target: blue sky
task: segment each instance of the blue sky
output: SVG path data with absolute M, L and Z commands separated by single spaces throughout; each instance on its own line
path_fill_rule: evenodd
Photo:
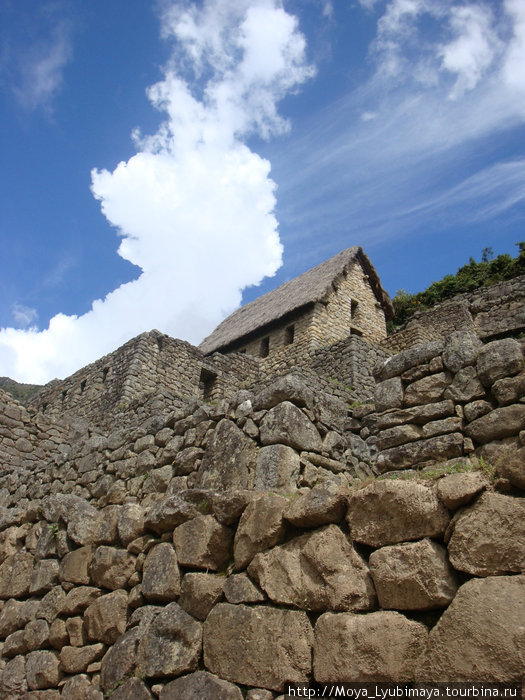
M 0 240 L 3 260 L 0 279 L 0 373 L 22 381 L 42 382 L 67 375 L 152 327 L 197 344 L 228 312 L 349 246 L 363 245 L 392 296 L 399 288 L 417 292 L 485 249 L 515 254 L 515 242 L 525 239 L 525 5 L 522 0 L 483 2 L 444 0 L 211 0 L 200 2 L 137 0 L 4 0 L 0 7 L 0 145 L 4 168 L 0 204 Z

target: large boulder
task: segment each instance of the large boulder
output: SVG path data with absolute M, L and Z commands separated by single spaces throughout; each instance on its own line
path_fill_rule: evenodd
M 171 531 L 179 525 L 199 515 L 199 510 L 191 503 L 182 498 L 181 494 L 174 494 L 155 502 L 147 512 L 145 518 L 145 527 L 159 534 Z
M 91 580 L 96 586 L 113 590 L 125 588 L 130 577 L 135 571 L 135 558 L 127 550 L 104 546 L 100 546 L 96 550 L 89 567 L 89 571 Z
M 484 386 L 490 387 L 496 380 L 506 377 L 512 376 L 520 372 L 523 368 L 525 363 L 522 350 L 519 342 L 511 338 L 505 338 L 505 339 L 493 341 L 484 346 L 479 352 L 476 365 L 478 375 Z
M 0 566 L 0 599 L 18 598 L 26 596 L 29 592 L 34 559 L 31 554 L 23 552 L 18 552 L 7 557 Z
M 272 408 L 264 417 L 260 426 L 260 440 L 263 445 L 280 444 L 287 445 L 300 451 L 322 451 L 322 440 L 316 428 L 303 412 L 292 403 L 285 401 Z
M 208 698 L 215 700 L 242 700 L 243 696 L 239 688 L 228 681 L 223 680 L 208 672 L 204 671 L 198 671 L 168 683 L 163 687 L 159 696 L 160 700 L 194 700 L 197 698 L 204 700 Z
M 375 463 L 376 468 L 382 473 L 405 468 L 429 462 L 444 461 L 462 456 L 464 442 L 462 433 L 455 432 L 412 442 L 387 449 L 379 453 Z
M 457 585 L 453 570 L 448 561 L 446 551 L 442 546 L 428 539 L 404 543 L 384 547 L 373 552 L 369 559 L 370 572 L 374 582 L 380 606 L 385 609 L 410 610 L 425 610 L 446 607 L 455 596 Z
M 284 518 L 293 525 L 297 527 L 315 527 L 326 524 L 339 522 L 343 519 L 347 505 L 346 493 L 339 487 L 334 484 L 328 483 L 309 490 L 294 500 L 284 513 Z
M 180 575 L 177 558 L 174 548 L 170 543 L 164 542 L 153 547 L 148 553 L 144 562 L 141 589 L 142 594 L 146 600 L 156 602 L 168 602 L 173 600 L 180 594 Z
M 144 632 L 140 639 L 137 651 L 137 666 L 139 674 L 149 678 L 160 678 L 180 675 L 186 672 L 196 670 L 201 653 L 202 635 L 201 625 L 189 615 L 176 603 L 171 603 L 155 616 Z
M 314 676 L 316 681 L 322 683 L 361 682 L 391 682 L 398 683 L 409 682 L 413 680 L 416 661 L 425 647 L 428 635 L 427 628 L 421 623 L 410 620 L 396 612 L 381 611 L 364 615 L 349 613 L 334 614 L 327 612 L 318 619 L 315 628 L 314 663 Z
M 375 410 L 379 412 L 394 408 L 401 408 L 403 404 L 403 385 L 400 377 L 393 377 L 377 384 L 376 384 L 374 396 Z
M 364 488 L 354 490 L 350 493 L 347 517 L 352 539 L 376 548 L 408 540 L 415 540 L 427 537 L 441 537 L 447 528 L 450 518 L 447 510 L 439 500 L 432 486 L 412 481 L 385 480 L 373 482 Z
M 286 682 L 307 682 L 311 669 L 311 650 L 313 642 L 313 631 L 305 612 L 259 606 L 253 607 L 224 603 L 215 606 L 204 623 L 204 664 L 208 670 L 226 680 L 236 683 L 279 691 L 283 690 Z
M 255 477 L 255 489 L 277 492 L 289 493 L 296 490 L 296 484 L 300 469 L 300 461 L 299 456 L 294 449 L 286 445 L 280 445 L 276 444 L 262 447 L 259 451 L 256 468 Z
M 451 604 L 430 632 L 427 648 L 418 661 L 415 680 L 425 682 L 463 682 L 481 681 L 485 683 L 494 682 L 520 682 L 523 678 L 525 639 L 525 576 L 500 576 L 483 579 L 472 579 L 461 586 Z
M 282 402 L 288 401 L 300 407 L 313 407 L 315 396 L 311 388 L 306 384 L 302 378 L 292 374 L 289 374 L 279 378 L 268 387 L 256 395 L 253 404 L 254 411 L 259 411 L 263 409 L 270 409 Z
M 201 515 L 179 526 L 174 530 L 173 539 L 179 563 L 184 566 L 215 571 L 220 569 L 230 560 L 233 538 L 233 533 L 231 529 L 218 523 L 212 515 Z
M 514 404 L 498 408 L 474 420 L 465 427 L 465 434 L 476 442 L 483 444 L 508 437 L 518 435 L 521 430 L 525 429 L 525 404 Z
M 478 378 L 474 367 L 468 366 L 458 371 L 451 383 L 444 393 L 445 398 L 453 399 L 456 402 L 469 402 L 477 399 L 481 399 L 485 397 L 485 390 Z
M 117 590 L 96 599 L 86 610 L 84 614 L 84 623 L 89 640 L 103 642 L 107 644 L 112 644 L 123 634 L 126 629 L 127 615 L 127 595 L 125 591 L 121 590 Z
M 450 561 L 456 569 L 479 576 L 486 576 L 516 572 L 523 572 L 525 568 L 525 500 L 501 494 L 487 492 L 482 495 L 474 505 L 460 513 L 454 523 L 454 529 L 448 545 Z
M 452 376 L 446 372 L 442 372 L 425 377 L 414 382 L 407 387 L 405 391 L 404 400 L 405 405 L 409 407 L 417 405 L 427 404 L 440 401 L 452 380 Z
M 480 350 L 483 346 L 483 344 L 476 334 L 471 331 L 464 330 L 452 332 L 445 340 L 445 346 L 443 352 L 443 362 L 446 368 L 454 374 L 466 366 L 474 365 Z
M 339 611 L 371 609 L 375 601 L 375 593 L 367 566 L 337 525 L 328 525 L 321 529 L 298 537 L 267 552 L 257 554 L 248 568 L 249 575 L 256 580 L 271 600 L 278 604 L 293 605 L 301 609 L 315 611 L 334 610 Z
M 383 381 L 392 377 L 399 376 L 412 367 L 423 364 L 431 360 L 442 352 L 444 345 L 443 340 L 437 340 L 410 348 L 401 352 L 385 361 L 382 366 L 376 374 L 376 379 L 378 382 Z
M 196 476 L 195 486 L 199 488 L 214 489 L 221 491 L 232 489 L 249 489 L 254 487 L 254 476 L 257 457 L 257 448 L 255 442 L 251 439 L 231 421 L 225 418 L 219 422 L 209 442 Z
M 261 494 L 250 502 L 242 514 L 234 539 L 234 556 L 235 568 L 239 570 L 245 568 L 257 553 L 273 546 L 282 540 L 285 530 L 284 513 L 288 506 L 288 501 L 284 498 L 275 494 Z

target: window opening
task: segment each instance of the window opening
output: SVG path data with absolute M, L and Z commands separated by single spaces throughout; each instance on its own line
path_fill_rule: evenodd
M 356 316 L 358 307 L 358 303 L 356 300 L 352 299 L 351 302 L 351 319 L 354 319 Z
M 214 390 L 216 385 L 217 375 L 214 373 L 202 367 L 200 377 L 199 384 L 203 399 L 206 400 L 212 398 Z
M 82 394 L 84 392 L 86 384 L 86 380 L 85 379 L 81 381 L 80 388 L 80 393 Z
M 270 339 L 268 335 L 267 337 L 261 339 L 260 348 L 260 357 L 263 358 L 267 357 L 269 354 L 269 343 Z
M 103 374 L 102 379 L 103 383 L 105 382 L 109 371 L 109 367 L 108 369 L 107 367 L 103 369 Z
M 291 325 L 285 328 L 285 345 L 289 345 L 293 344 L 294 340 L 294 325 Z

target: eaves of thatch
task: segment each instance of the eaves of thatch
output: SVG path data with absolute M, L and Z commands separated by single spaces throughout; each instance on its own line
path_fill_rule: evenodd
M 317 302 L 325 303 L 331 291 L 338 286 L 338 278 L 356 262 L 362 266 L 377 299 L 389 320 L 393 315 L 392 303 L 387 292 L 382 288 L 378 274 L 361 247 L 356 246 L 344 250 L 335 256 L 238 309 L 223 321 L 216 328 L 199 346 L 202 352 L 209 354 L 213 352 L 227 350 L 233 345 L 239 346 L 244 339 L 248 339 L 274 325 L 281 320 Z

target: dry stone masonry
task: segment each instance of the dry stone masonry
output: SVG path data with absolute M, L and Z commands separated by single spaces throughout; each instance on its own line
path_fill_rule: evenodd
M 354 333 L 298 354 L 279 347 L 265 358 L 237 352 L 206 352 L 152 330 L 64 381 L 48 384 L 27 408 L 0 391 L 0 698 L 122 700 L 217 698 L 259 700 L 283 697 L 287 682 L 394 682 L 412 684 L 452 681 L 522 682 L 525 610 L 525 343 L 514 336 L 481 339 L 475 328 L 461 328 L 392 355 L 372 339 Z M 357 273 L 355 265 L 340 275 L 326 302 Z M 513 320 L 520 315 L 509 300 Z

